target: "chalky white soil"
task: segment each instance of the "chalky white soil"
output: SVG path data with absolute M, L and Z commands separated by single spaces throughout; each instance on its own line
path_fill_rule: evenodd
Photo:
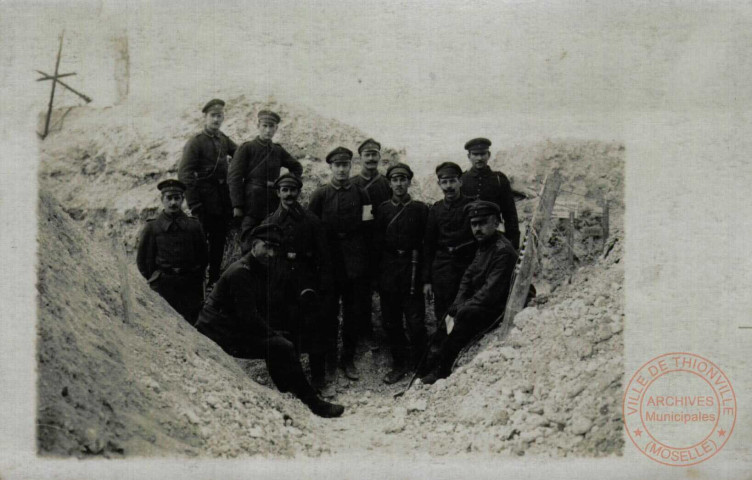
M 313 417 L 300 402 L 272 388 L 262 361 L 235 361 L 181 320 L 145 283 L 135 270 L 132 254 L 139 229 L 158 209 L 156 182 L 174 176 L 184 143 L 200 126 L 199 104 L 188 108 L 123 105 L 105 109 L 79 108 L 67 112 L 61 132 L 54 132 L 42 144 L 40 174 L 39 289 L 39 449 L 42 454 L 85 456 L 314 456 L 364 453 L 415 456 L 472 456 L 501 455 L 598 456 L 620 454 L 623 446 L 619 403 L 623 370 L 623 295 L 622 232 L 624 148 L 620 144 L 594 141 L 560 140 L 514 146 L 498 152 L 491 165 L 508 173 L 515 189 L 532 197 L 517 204 L 521 219 L 529 218 L 546 172 L 558 166 L 564 175 L 562 202 L 591 210 L 579 216 L 575 238 L 575 268 L 568 266 L 561 220 L 554 220 L 542 244 L 542 269 L 535 280 L 541 296 L 518 316 L 508 339 L 489 334 L 459 362 L 459 369 L 448 379 L 431 386 L 417 385 L 400 400 L 392 397 L 406 382 L 387 387 L 380 380 L 389 368 L 386 348 L 361 352 L 358 361 L 364 376 L 358 383 L 339 378 L 336 400 L 348 407 L 342 419 L 328 420 Z M 304 163 L 305 195 L 327 179 L 325 152 L 341 144 L 353 149 L 368 135 L 351 127 L 294 106 L 271 104 L 285 119 L 276 139 Z M 255 136 L 254 113 L 265 105 L 241 95 L 228 99 L 226 131 L 237 143 Z M 385 164 L 400 158 L 415 166 L 414 197 L 430 202 L 439 197 L 431 168 L 390 147 L 385 153 Z M 599 240 L 583 238 L 581 228 L 597 222 L 597 196 L 603 194 L 612 202 L 610 253 L 603 259 Z M 123 298 L 130 299 L 131 317 L 126 319 Z M 128 292 L 120 277 L 126 263 Z

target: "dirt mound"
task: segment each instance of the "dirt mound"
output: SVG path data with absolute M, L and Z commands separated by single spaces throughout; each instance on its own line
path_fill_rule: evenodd
M 513 188 L 525 192 L 539 192 L 546 176 L 555 168 L 559 168 L 563 178 L 561 197 L 557 202 L 567 199 L 582 202 L 588 197 L 593 204 L 602 196 L 622 208 L 624 207 L 624 174 L 625 148 L 622 143 L 571 139 L 569 140 L 548 140 L 536 143 L 520 145 L 498 151 L 495 157 L 490 163 L 491 168 L 502 170 L 510 179 Z
M 368 451 L 399 455 L 464 455 L 493 454 L 602 455 L 622 451 L 619 398 L 623 351 L 621 329 L 623 314 L 621 244 L 617 240 L 607 259 L 601 259 L 601 243 L 583 232 L 599 223 L 597 197 L 603 194 L 615 204 L 609 244 L 622 237 L 623 146 L 595 141 L 553 141 L 502 150 L 490 165 L 509 174 L 515 188 L 530 196 L 517 204 L 523 228 L 529 218 L 545 175 L 556 165 L 566 178 L 556 206 L 577 209 L 573 246 L 568 243 L 562 218 L 556 216 L 548 233 L 544 231 L 539 258 L 542 267 L 534 280 L 541 294 L 537 305 L 521 313 L 508 340 L 490 335 L 463 358 L 458 372 L 431 387 L 417 386 L 398 402 L 391 397 L 407 382 L 387 386 L 380 380 L 390 367 L 387 348 L 359 352 L 357 360 L 362 372 L 361 381 L 338 380 L 336 401 L 348 407 L 342 419 L 324 421 L 311 416 L 300 403 L 265 386 L 271 384 L 262 362 L 234 361 L 180 319 L 162 299 L 148 289 L 131 264 L 112 254 L 112 238 L 132 252 L 144 220 L 155 215 L 159 206 L 155 186 L 163 178 L 174 177 L 185 140 L 200 129 L 200 105 L 185 109 L 127 104 L 106 109 L 78 108 L 67 112 L 62 132 L 55 132 L 43 142 L 40 175 L 41 191 L 51 192 L 62 208 L 44 194 L 40 214 L 40 361 L 39 451 L 64 455 L 135 455 L 172 454 L 223 456 L 250 455 L 310 455 Z M 330 176 L 322 157 L 337 144 L 354 148 L 368 135 L 305 109 L 238 96 L 228 100 L 224 131 L 239 142 L 254 137 L 256 111 L 269 106 L 285 118 L 276 139 L 304 164 L 303 201 Z M 411 191 L 414 198 L 431 203 L 441 197 L 431 166 L 413 165 L 418 172 Z M 126 270 L 133 300 L 131 320 L 125 324 L 119 269 Z M 385 149 L 384 164 L 405 158 L 403 152 Z M 575 250 L 575 268 L 568 264 L 568 248 Z M 374 324 L 381 324 L 376 303 Z
M 167 454 L 220 456 L 257 455 L 291 456 L 299 453 L 316 456 L 329 449 L 319 438 L 309 412 L 299 401 L 253 382 L 232 358 L 186 323 L 158 295 L 151 291 L 133 268 L 125 269 L 131 294 L 129 321 L 125 322 L 124 291 L 113 254 L 93 243 L 48 194 L 42 195 L 39 208 L 39 246 L 38 287 L 39 295 L 38 352 L 38 447 L 41 454 L 88 456 L 155 455 Z
M 514 455 L 533 454 L 602 456 L 622 452 L 623 444 L 620 402 L 623 370 L 623 319 L 624 311 L 622 250 L 618 242 L 606 258 L 577 271 L 569 284 L 565 284 L 549 297 L 540 300 L 545 304 L 526 308 L 515 319 L 514 326 L 507 339 L 501 340 L 496 332 L 489 335 L 466 355 L 453 375 L 431 386 L 417 385 L 400 402 L 401 414 L 395 424 L 388 427 L 394 434 L 414 437 L 417 431 L 433 455 L 462 455 L 475 452 L 491 454 L 505 453 Z
M 175 177 L 185 142 L 202 129 L 201 105 L 178 109 L 168 102 L 143 105 L 130 103 L 101 109 L 86 107 L 66 109 L 61 131 L 52 132 L 41 145 L 40 179 L 43 189 L 52 193 L 73 218 L 84 223 L 87 229 L 99 238 L 110 237 L 113 226 L 122 234 L 127 250 L 133 252 L 139 230 L 146 219 L 154 216 L 160 207 L 155 185 L 164 178 Z M 270 108 L 280 113 L 283 119 L 275 139 L 304 164 L 304 179 L 318 179 L 307 183 L 303 191 L 303 200 L 328 177 L 328 167 L 323 159 L 330 150 L 340 144 L 354 150 L 368 136 L 359 130 L 331 119 L 324 118 L 311 110 L 282 104 L 272 101 L 256 101 L 242 95 L 227 99 L 226 112 L 227 119 L 221 129 L 237 143 L 253 139 L 257 135 L 256 113 L 263 108 Z M 403 153 L 385 146 L 382 156 L 385 164 L 400 159 Z

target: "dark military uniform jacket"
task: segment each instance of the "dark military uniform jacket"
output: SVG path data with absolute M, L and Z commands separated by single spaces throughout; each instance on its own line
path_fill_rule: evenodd
M 364 210 L 372 215 L 372 209 L 369 197 L 363 189 L 349 182 L 345 185 L 337 185 L 333 182 L 320 187 L 313 192 L 309 204 L 309 210 L 322 220 L 326 231 L 336 278 L 355 279 L 362 278 L 366 273 L 369 255 L 367 248 L 363 218 Z
M 483 169 L 479 170 L 471 168 L 461 176 L 462 185 L 461 190 L 464 195 L 477 199 L 493 202 L 499 206 L 504 223 L 505 235 L 515 248 L 519 248 L 520 235 L 517 211 L 509 180 L 504 174 L 498 171 L 493 171 L 487 166 Z
M 234 340 L 245 341 L 251 338 L 262 340 L 274 334 L 270 324 L 267 296 L 268 286 L 268 269 L 251 255 L 247 254 L 227 268 L 218 281 L 205 303 L 196 325 L 203 332 L 210 331 L 213 338 L 220 337 L 230 342 Z
M 359 186 L 365 190 L 369 197 L 374 208 L 380 205 L 391 198 L 392 194 L 390 183 L 388 179 L 379 173 L 372 178 L 367 179 L 361 175 L 354 176 L 350 179 L 351 183 Z
M 163 211 L 156 219 L 148 221 L 142 231 L 137 252 L 137 263 L 140 273 L 150 282 L 156 280 L 161 273 L 182 275 L 187 274 L 202 274 L 208 262 L 207 246 L 201 226 L 197 219 L 188 216 L 181 211 L 173 216 L 169 216 Z
M 408 195 L 403 203 L 399 203 L 392 199 L 381 203 L 376 210 L 375 229 L 375 242 L 379 258 L 379 286 L 382 291 L 389 291 L 409 293 L 412 279 L 412 259 L 413 251 L 418 252 L 418 262 L 416 266 L 415 291 L 422 291 L 420 261 L 423 254 L 423 239 L 429 210 L 427 205 L 419 201 L 412 200 Z
M 228 165 L 227 156 L 235 154 L 237 145 L 221 131 L 214 135 L 205 130 L 190 139 L 185 145 L 178 171 L 178 179 L 187 186 L 185 194 L 187 204 L 190 210 L 195 213 L 202 211 L 208 215 L 227 216 L 231 215 L 231 207 L 227 183 Z
M 279 177 L 281 167 L 285 167 L 294 175 L 301 177 L 303 170 L 302 165 L 294 158 L 280 145 L 270 141 L 264 141 L 258 137 L 251 141 L 243 143 L 237 150 L 229 168 L 228 179 L 232 208 L 242 208 L 245 214 L 263 219 L 269 214 L 267 207 L 271 200 L 275 200 L 276 196 L 270 185 Z
M 310 288 L 319 292 L 330 290 L 333 281 L 331 267 L 331 262 L 324 225 L 318 217 L 297 203 L 292 208 L 286 209 L 281 205 L 263 222 L 277 225 L 282 229 L 283 237 L 278 260 L 282 269 L 284 280 L 290 281 L 294 278 L 294 282 L 299 288 L 298 295 L 303 288 Z
M 462 195 L 452 203 L 441 200 L 433 204 L 430 208 L 426 225 L 424 241 L 424 253 L 423 279 L 424 283 L 432 283 L 433 271 L 433 262 L 437 257 L 446 260 L 455 259 L 469 263 L 476 248 L 476 242 L 471 230 L 469 220 L 464 212 L 464 207 L 474 199 Z
M 454 315 L 458 310 L 469 307 L 486 309 L 495 313 L 501 314 L 505 308 L 508 295 L 511 288 L 512 276 L 517 259 L 517 254 L 510 241 L 498 231 L 493 236 L 480 244 L 473 260 L 465 272 L 461 281 L 458 293 L 449 312 Z

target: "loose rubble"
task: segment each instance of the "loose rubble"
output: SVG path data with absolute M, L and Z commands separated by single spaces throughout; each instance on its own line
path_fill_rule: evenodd
M 42 145 L 40 172 L 39 259 L 39 453 L 82 456 L 182 455 L 189 456 L 313 456 L 368 451 L 405 456 L 466 456 L 501 455 L 598 456 L 620 454 L 623 447 L 620 405 L 623 364 L 623 174 L 624 148 L 617 143 L 565 140 L 518 146 L 499 152 L 490 165 L 508 174 L 514 189 L 529 197 L 517 203 L 521 219 L 529 218 L 545 174 L 559 166 L 564 176 L 562 204 L 580 204 L 574 234 L 575 266 L 569 266 L 564 220 L 556 218 L 544 238 L 535 283 L 540 296 L 515 318 L 514 327 L 506 340 L 492 332 L 462 357 L 453 376 L 429 386 L 418 383 L 401 398 L 392 398 L 409 380 L 388 386 L 380 380 L 390 367 L 385 347 L 358 352 L 361 381 L 353 382 L 339 376 L 336 401 L 348 407 L 342 418 L 327 421 L 313 416 L 300 402 L 275 390 L 262 361 L 235 361 L 185 323 L 136 273 L 132 257 L 139 229 L 159 208 L 155 184 L 174 175 L 186 139 L 200 128 L 199 104 L 188 108 L 122 105 L 102 110 L 85 107 L 70 110 L 61 132 L 54 132 Z M 353 147 L 368 136 L 356 129 L 293 106 L 258 102 L 241 95 L 227 98 L 227 121 L 222 129 L 238 142 L 255 136 L 255 114 L 261 107 L 273 107 L 285 118 L 276 139 L 304 164 L 304 199 L 329 177 L 327 165 L 321 160 L 329 149 L 340 144 Z M 602 195 L 612 202 L 611 228 L 605 256 L 601 239 L 585 236 L 584 229 L 599 224 L 599 205 L 592 199 Z M 430 203 L 441 197 L 430 168 L 419 163 L 411 194 Z M 402 151 L 387 147 L 383 163 L 411 159 Z M 118 277 L 118 262 L 126 262 L 130 298 Z M 122 297 L 131 299 L 130 320 L 126 323 Z M 380 324 L 378 301 L 374 299 L 374 322 Z M 429 332 L 436 328 L 435 319 L 429 317 Z M 238 252 L 228 252 L 228 262 Z

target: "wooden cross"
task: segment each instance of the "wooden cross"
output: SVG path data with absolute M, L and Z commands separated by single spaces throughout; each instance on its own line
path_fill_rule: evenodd
M 60 36 L 59 46 L 54 73 L 53 76 L 39 70 L 34 70 L 43 76 L 36 81 L 52 80 L 52 85 L 44 131 L 40 136 L 43 140 L 47 136 L 52 113 L 54 97 L 57 84 L 61 84 L 60 85 L 78 96 L 88 103 L 89 103 L 93 100 L 84 94 L 75 90 L 67 84 L 60 80 L 60 78 L 76 75 L 76 72 L 61 74 L 59 72 L 59 67 L 63 43 L 63 38 L 64 32 L 62 32 Z

